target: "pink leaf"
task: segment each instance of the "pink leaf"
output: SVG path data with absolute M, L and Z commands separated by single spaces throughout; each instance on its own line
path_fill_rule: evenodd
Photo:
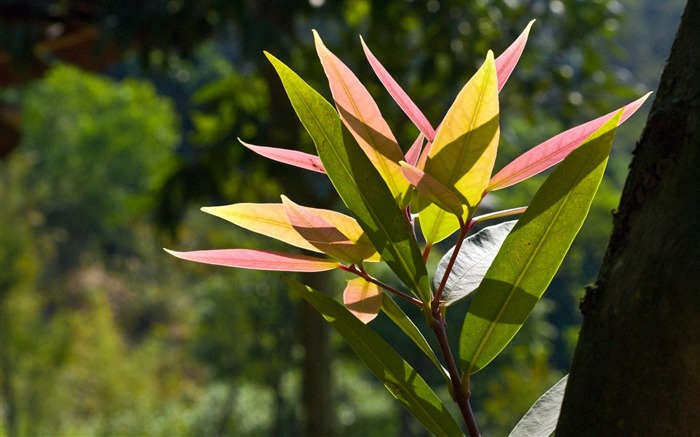
M 462 216 L 463 212 L 463 207 L 461 201 L 452 191 L 430 175 L 425 173 L 421 170 L 405 162 L 401 162 L 402 171 L 407 180 L 415 187 L 417 191 L 439 207 L 458 216 Z
M 498 85 L 498 91 L 500 92 L 506 82 L 514 69 L 522 53 L 528 38 L 530 29 L 535 20 L 531 20 L 522 33 L 495 61 L 496 65 Z
M 361 37 L 361 42 L 366 56 L 375 73 L 394 100 L 425 137 L 430 141 L 434 140 L 435 131 L 423 113 L 382 65 L 369 49 Z
M 259 270 L 305 272 L 313 272 L 331 270 L 338 267 L 339 263 L 335 261 L 302 255 L 260 250 L 238 249 L 208 250 L 184 252 L 173 251 L 164 249 L 173 256 L 183 259 L 208 264 L 242 268 Z
M 418 136 L 412 145 L 406 153 L 405 157 L 405 161 L 411 165 L 415 166 L 419 159 L 424 140 L 424 136 L 421 132 Z
M 249 144 L 239 139 L 240 142 L 246 147 L 256 153 L 269 159 L 301 168 L 321 173 L 325 173 L 325 170 L 320 160 L 317 156 L 294 150 L 260 146 Z
M 623 114 L 618 125 L 626 120 L 637 111 L 651 93 L 647 94 L 622 108 L 618 109 L 596 119 L 570 129 L 553 137 L 524 153 L 507 165 L 492 178 L 486 192 L 504 188 L 513 185 L 541 172 L 563 160 L 568 154 L 579 146 L 594 132 L 603 125 L 622 109 Z
M 380 310 L 382 305 L 382 290 L 376 285 L 367 281 L 362 278 L 356 278 L 347 282 L 348 284 L 343 294 L 343 299 L 345 307 L 361 321 L 366 324 L 375 318 Z

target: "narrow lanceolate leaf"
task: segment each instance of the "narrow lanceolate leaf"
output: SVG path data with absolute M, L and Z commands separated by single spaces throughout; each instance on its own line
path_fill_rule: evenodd
M 464 216 L 472 214 L 481 200 L 493 168 L 499 136 L 498 116 L 499 112 L 496 70 L 492 52 L 489 51 L 485 62 L 460 92 L 441 125 L 430 150 L 424 170 L 458 195 L 469 212 Z
M 268 147 L 249 144 L 239 139 L 242 144 L 249 149 L 254 152 L 269 159 L 301 168 L 321 173 L 325 173 L 325 170 L 319 158 L 314 155 L 298 151 L 273 147 Z
M 621 114 L 619 113 L 598 130 L 586 143 L 572 153 L 556 168 L 539 189 L 528 208 L 506 239 L 474 296 L 463 325 L 460 340 L 460 358 L 463 371 L 467 374 L 474 373 L 488 364 L 510 341 L 520 328 L 550 283 L 587 215 L 590 205 L 602 178 L 614 136 Z
M 361 42 L 366 56 L 371 66 L 378 78 L 395 101 L 404 112 L 420 131 L 429 141 L 433 141 L 435 135 L 435 131 L 425 116 L 422 112 L 401 87 L 372 53 L 367 46 L 361 37 Z
M 367 281 L 363 278 L 359 277 L 348 282 L 343 294 L 343 301 L 346 308 L 362 322 L 366 324 L 373 320 L 378 314 L 382 306 L 382 289 L 375 284 Z
M 287 279 L 288 285 L 297 292 L 323 316 L 340 334 L 368 368 L 385 386 L 392 394 L 428 431 L 437 436 L 454 436 L 463 435 L 462 431 L 440 400 L 418 373 L 384 340 L 375 332 L 360 321 L 338 302 L 320 292 L 291 280 Z
M 410 164 L 415 166 L 419 159 L 424 141 L 424 137 L 423 134 L 419 134 L 415 141 L 406 153 L 404 160 Z
M 531 20 L 521 34 L 495 61 L 498 80 L 498 92 L 502 89 L 515 67 L 521 55 L 526 44 L 531 27 L 535 20 Z
M 566 375 L 538 399 L 510 433 L 508 437 L 550 437 L 555 430 L 558 420 L 568 379 L 568 375 Z
M 383 261 L 393 270 L 404 284 L 424 302 L 430 302 L 431 291 L 426 268 L 412 230 L 403 213 L 394 200 L 392 194 L 363 151 L 354 143 L 344 144 L 340 121 L 337 113 L 329 103 L 290 69 L 271 55 L 266 54 L 279 74 L 290 100 L 302 123 L 312 137 L 320 157 L 331 181 L 343 201 L 353 214 L 375 248 L 377 248 Z
M 209 250 L 180 252 L 164 249 L 173 256 L 186 260 L 215 265 L 259 270 L 301 272 L 314 272 L 330 270 L 338 267 L 339 263 L 335 261 L 301 255 L 259 250 L 239 249 Z
M 331 223 L 316 213 L 310 208 L 304 207 L 293 202 L 285 196 L 282 196 L 283 205 L 288 219 L 293 228 L 307 241 L 312 245 L 324 253 L 338 260 L 352 264 L 361 264 L 367 254 L 363 252 L 362 247 L 359 247 Z
M 462 216 L 463 212 L 463 207 L 458 197 L 448 188 L 443 185 L 436 179 L 417 168 L 403 161 L 401 162 L 402 172 L 411 185 L 415 187 L 417 191 L 439 207 L 457 216 Z
M 442 296 L 446 307 L 467 296 L 477 289 L 496 256 L 503 242 L 517 221 L 509 221 L 500 224 L 488 227 L 469 237 L 463 242 L 458 255 L 446 283 Z M 433 280 L 433 284 L 436 289 L 442 281 L 446 270 L 454 251 L 454 246 L 443 257 L 438 264 Z
M 216 207 L 203 207 L 202 211 L 224 219 L 243 228 L 284 242 L 303 249 L 319 252 L 324 252 L 310 243 L 295 230 L 288 218 L 283 204 L 240 203 Z M 331 224 L 350 239 L 368 261 L 378 261 L 378 256 L 376 251 L 360 226 L 355 219 L 339 212 L 323 209 L 307 208 L 312 212 Z
M 620 110 L 624 110 L 619 123 L 626 121 L 644 102 L 651 93 L 647 94 L 624 107 L 593 120 L 568 130 L 553 137 L 526 152 L 507 165 L 492 178 L 488 186 L 488 191 L 498 190 L 515 184 L 539 173 L 558 163 L 581 144 L 598 129 L 617 114 Z
M 387 123 L 382 116 L 376 103 L 364 86 L 346 65 L 325 47 L 318 34 L 314 31 L 315 42 L 317 51 L 325 72 L 341 119 L 368 157 L 390 189 L 398 204 L 403 207 L 408 203 L 409 185 L 402 176 L 399 163 L 403 158 L 403 154 L 396 140 Z
M 381 310 L 417 345 L 435 365 L 442 374 L 448 384 L 451 383 L 447 370 L 443 367 L 432 349 L 423 335 L 413 322 L 393 300 L 387 293 L 384 293 L 382 306 Z

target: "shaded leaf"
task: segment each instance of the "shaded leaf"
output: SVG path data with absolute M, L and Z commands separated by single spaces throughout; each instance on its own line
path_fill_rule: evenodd
M 495 60 L 498 82 L 498 92 L 502 89 L 515 67 L 521 55 L 526 44 L 531 27 L 535 20 L 531 20 L 524 30 L 516 40 Z
M 240 203 L 230 205 L 214 207 L 203 207 L 202 211 L 224 219 L 245 229 L 276 239 L 303 249 L 319 252 L 323 251 L 311 244 L 295 230 L 290 222 L 283 205 L 278 204 Z M 312 212 L 331 224 L 354 243 L 367 261 L 379 261 L 378 255 L 376 251 L 362 229 L 354 218 L 335 211 L 322 209 L 307 208 Z
M 209 250 L 181 252 L 164 249 L 173 256 L 183 259 L 208 264 L 242 268 L 259 270 L 301 272 L 314 272 L 331 270 L 339 266 L 338 262 L 330 260 L 301 255 L 261 250 L 237 249 Z
M 549 437 L 555 430 L 557 424 L 568 379 L 568 375 L 566 375 L 538 399 L 518 423 L 508 436 L 511 437 Z
M 353 214 L 371 242 L 379 252 L 383 261 L 392 269 L 403 283 L 424 302 L 429 302 L 431 295 L 430 285 L 426 268 L 412 230 L 402 210 L 397 206 L 390 191 L 363 151 L 354 143 L 345 144 L 342 137 L 341 125 L 338 115 L 329 103 L 285 65 L 268 53 L 266 53 L 281 78 L 290 100 L 302 123 L 311 136 L 330 179 L 341 198 Z
M 576 235 L 583 223 L 604 173 L 615 132 L 621 114 L 619 113 L 597 131 L 584 145 L 573 152 L 553 171 L 537 192 L 528 208 L 506 239 L 474 296 L 463 325 L 460 340 L 460 359 L 463 371 L 469 375 L 484 367 L 507 345 L 523 324 L 553 278 Z
M 344 307 L 333 299 L 309 287 L 289 279 L 285 279 L 289 286 L 297 292 L 323 316 L 341 335 L 371 372 L 378 378 L 399 402 L 430 432 L 437 436 L 450 436 L 463 435 L 462 431 L 440 400 L 416 371 L 384 340 L 370 328 L 361 322 Z
M 596 119 L 570 129 L 555 136 L 524 153 L 507 165 L 492 178 L 488 186 L 488 191 L 498 190 L 515 184 L 539 173 L 560 162 L 573 150 L 580 146 L 590 136 L 598 129 L 617 114 L 620 110 L 624 111 L 620 119 L 619 124 L 625 121 L 637 111 L 651 93 L 647 94 L 633 102 L 615 111 L 609 113 Z
M 317 156 L 310 154 L 294 150 L 284 149 L 273 147 L 268 147 L 253 145 L 245 142 L 240 139 L 239 140 L 242 144 L 249 149 L 254 152 L 269 159 L 301 168 L 321 173 L 326 173 L 320 160 Z
M 349 238 L 329 222 L 309 208 L 304 207 L 293 202 L 285 196 L 282 196 L 283 205 L 288 219 L 293 228 L 307 241 L 312 245 L 324 253 L 334 258 L 352 264 L 361 264 L 365 256 L 361 247 L 357 247 Z
M 509 221 L 496 225 L 487 227 L 475 234 L 469 237 L 463 242 L 445 286 L 442 296 L 446 307 L 465 297 L 477 289 L 499 250 L 504 240 L 515 225 L 516 221 Z M 442 281 L 447 267 L 454 251 L 454 246 L 442 258 L 438 264 L 433 280 L 433 284 L 436 289 Z
M 435 135 L 435 131 L 423 113 L 371 52 L 361 37 L 361 42 L 366 56 L 372 68 L 379 79 L 394 100 L 419 130 L 429 141 L 433 141 Z
M 343 300 L 345 307 L 363 323 L 367 324 L 377 316 L 382 306 L 382 301 L 383 291 L 375 284 L 367 281 L 363 278 L 359 277 L 349 281 L 343 293 Z
M 403 154 L 396 140 L 387 123 L 382 116 L 378 106 L 364 86 L 346 65 L 325 47 L 318 33 L 313 31 L 317 51 L 327 77 L 341 119 L 389 187 L 398 205 L 405 206 L 408 202 L 409 186 L 401 174 L 399 163 L 403 158 Z
M 423 335 L 413 322 L 386 292 L 383 297 L 381 310 L 422 350 L 440 371 L 448 384 L 450 383 L 450 379 L 446 370 L 441 364 L 434 352 Z

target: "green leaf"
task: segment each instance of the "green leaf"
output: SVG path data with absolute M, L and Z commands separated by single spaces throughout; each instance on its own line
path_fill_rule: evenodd
M 390 191 L 379 174 L 360 147 L 352 142 L 344 143 L 339 116 L 330 104 L 289 68 L 270 54 L 266 54 L 278 73 L 293 106 L 302 123 L 312 137 L 323 165 L 331 181 L 341 198 L 356 218 L 358 222 L 382 258 L 408 288 L 427 304 L 431 297 L 430 285 L 425 265 L 412 229 L 403 212 L 397 205 Z
M 510 341 L 528 317 L 532 309 L 550 283 L 575 237 L 583 223 L 602 178 L 621 113 L 621 111 L 592 135 L 586 143 L 574 151 L 556 168 L 539 189 L 528 208 L 504 242 L 494 261 L 476 292 L 463 325 L 460 340 L 460 359 L 463 371 L 468 375 L 486 366 Z
M 557 424 L 568 379 L 568 375 L 566 375 L 537 400 L 509 434 L 509 437 L 549 437 L 555 430 Z
M 419 193 L 441 208 L 457 216 L 461 217 L 463 213 L 463 207 L 459 199 L 452 191 L 430 175 L 415 167 L 401 160 L 402 173 L 405 177 L 416 189 Z
M 325 318 L 341 335 L 369 369 L 410 413 L 430 432 L 438 436 L 448 436 L 463 435 L 462 431 L 440 400 L 418 373 L 383 339 L 370 328 L 361 322 L 344 307 L 333 299 L 309 287 L 289 279 L 285 279 L 288 285 L 297 292 Z
M 450 379 L 446 370 L 442 365 L 423 335 L 413 322 L 386 292 L 384 292 L 381 310 L 417 345 L 436 366 L 440 371 L 448 384 L 450 383 Z

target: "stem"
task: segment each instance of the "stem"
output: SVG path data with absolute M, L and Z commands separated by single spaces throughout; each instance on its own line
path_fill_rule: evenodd
M 470 395 L 469 391 L 464 388 L 461 381 L 461 377 L 450 348 L 446 333 L 446 322 L 438 305 L 433 308 L 433 315 L 435 322 L 431 327 L 436 336 L 446 363 L 452 386 L 452 395 L 454 400 L 458 405 L 461 413 L 467 426 L 468 432 L 470 437 L 480 437 L 480 435 L 470 403 L 469 399 Z M 465 378 L 469 378 L 468 374 Z
M 448 264 L 446 268 L 442 279 L 433 299 L 432 304 L 433 308 L 438 308 L 442 294 L 446 285 L 447 280 L 450 275 L 457 258 L 463 242 L 467 234 L 473 225 L 473 221 L 469 221 L 464 223 L 461 217 L 458 217 L 460 222 L 460 232 Z
M 347 266 L 341 265 L 339 268 L 343 270 L 357 275 L 361 277 L 367 281 L 373 283 L 378 286 L 396 295 L 421 308 L 423 307 L 423 302 L 391 286 L 380 281 L 370 275 L 362 268 L 355 265 Z

